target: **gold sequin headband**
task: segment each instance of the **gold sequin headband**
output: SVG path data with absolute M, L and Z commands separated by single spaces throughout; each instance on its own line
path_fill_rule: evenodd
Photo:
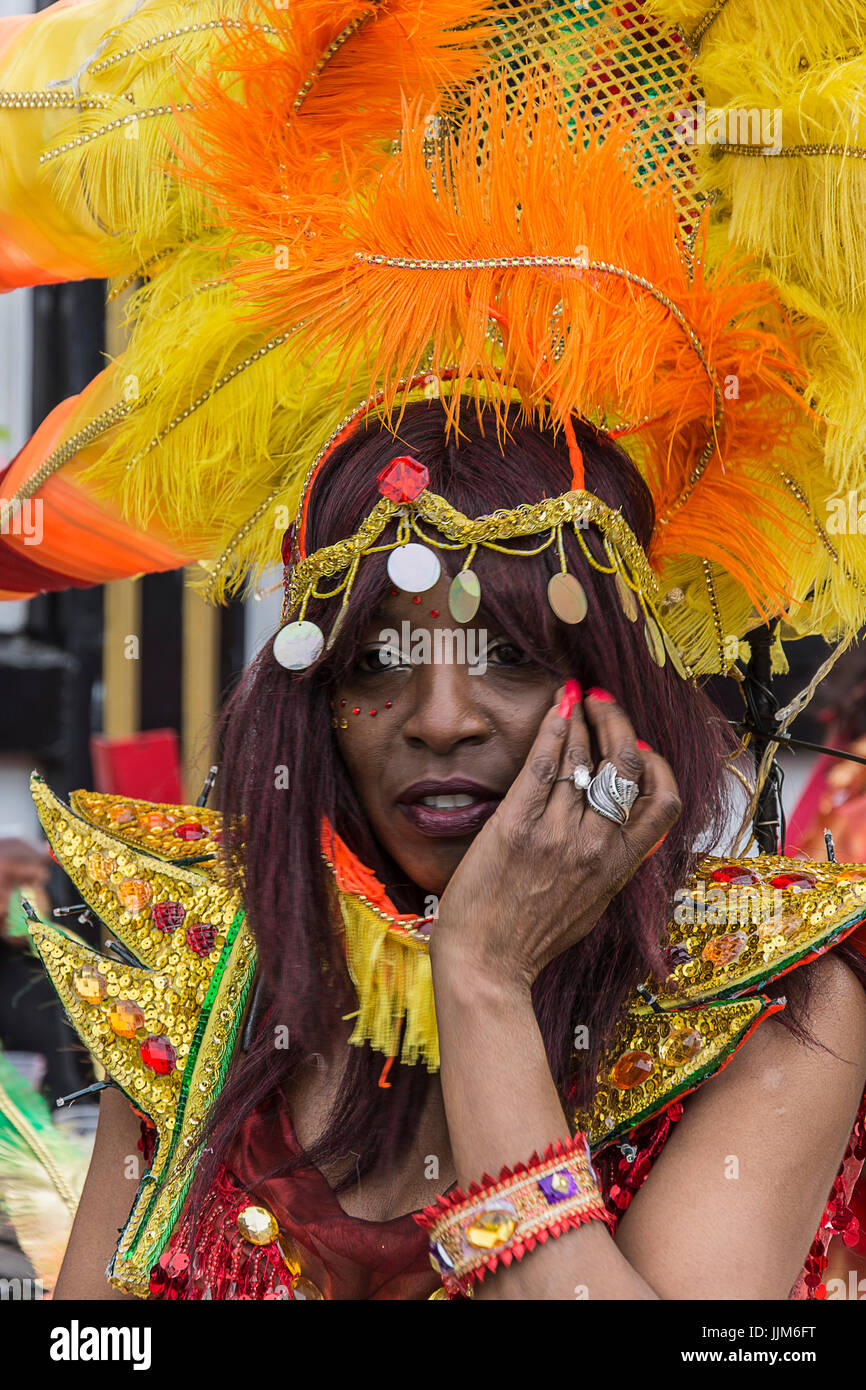
M 419 594 L 435 586 L 442 572 L 437 550 L 467 550 L 466 559 L 449 587 L 449 613 L 460 625 L 473 621 L 481 602 L 481 583 L 471 564 L 479 547 L 520 558 L 530 558 L 556 545 L 561 568 L 548 582 L 548 601 L 554 614 L 567 625 L 582 622 L 589 608 L 583 585 L 568 571 L 562 528 L 571 528 L 589 565 L 598 572 L 611 575 L 621 608 L 631 622 L 643 621 L 644 636 L 652 659 L 662 668 L 668 657 L 682 679 L 693 675 L 666 629 L 659 611 L 660 588 L 642 547 L 624 518 L 592 493 L 582 489 L 471 519 L 456 509 L 445 498 L 428 490 L 429 475 L 425 466 L 406 454 L 394 458 L 377 477 L 381 500 L 353 535 L 305 556 L 300 553 L 310 486 L 321 462 L 346 435 L 360 412 L 355 412 L 337 430 L 311 468 L 304 486 L 298 517 L 284 540 L 285 586 L 282 625 L 272 644 L 276 660 L 288 670 L 301 671 L 314 664 L 332 644 L 344 620 L 359 564 L 366 555 L 387 553 L 387 575 L 398 590 Z M 328 601 L 342 595 L 342 603 L 327 640 L 318 625 L 305 618 L 310 600 Z M 593 555 L 582 533 L 591 525 L 601 533 L 606 564 Z M 546 537 L 531 549 L 516 548 L 503 543 L 531 536 Z M 396 520 L 395 539 L 381 543 L 382 534 Z M 430 534 L 425 525 L 434 529 L 439 537 Z M 320 584 L 335 579 L 331 588 Z

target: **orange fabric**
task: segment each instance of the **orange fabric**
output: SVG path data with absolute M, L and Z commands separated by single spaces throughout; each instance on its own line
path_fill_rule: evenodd
M 178 550 L 156 527 L 140 532 L 123 521 L 117 508 L 84 492 L 76 476 L 86 464 L 86 451 L 82 451 L 44 482 L 32 502 L 41 504 L 41 538 L 37 546 L 6 528 L 4 543 L 42 565 L 82 582 L 96 584 L 141 573 L 178 568 L 188 563 L 191 558 Z M 111 369 L 106 369 L 78 396 L 67 399 L 54 409 L 5 471 L 2 482 L 2 495 L 8 502 L 60 444 L 102 409 L 109 397 Z M 0 587 L 3 581 L 2 563 L 0 559 Z

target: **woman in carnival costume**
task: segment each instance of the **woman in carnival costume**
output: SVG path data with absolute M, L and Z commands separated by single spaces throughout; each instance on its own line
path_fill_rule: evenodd
M 55 853 L 120 947 L 103 956 L 33 918 L 29 929 L 77 1029 L 112 1081 L 57 1296 L 288 1299 L 820 1297 L 830 1237 L 856 1238 L 848 1200 L 862 1164 L 866 1013 L 855 935 L 866 917 L 866 869 L 773 856 L 708 858 L 724 827 L 736 740 L 700 686 L 713 673 L 742 680 L 745 633 L 774 619 L 783 639 L 818 633 L 843 649 L 866 618 L 866 550 L 859 534 L 829 538 L 821 520 L 828 497 L 856 481 L 866 425 L 852 361 L 862 377 L 862 156 L 841 112 L 863 78 L 861 7 L 810 0 L 808 23 L 751 0 L 572 6 L 438 3 L 134 6 L 122 15 L 93 0 L 0 28 L 2 265 L 6 286 L 98 274 L 136 282 L 129 346 L 81 396 L 55 410 L 6 473 L 5 495 L 43 501 L 45 539 L 37 566 L 12 533 L 3 538 L 1 586 L 8 597 L 201 561 L 205 591 L 219 600 L 282 558 L 286 599 L 279 633 L 242 679 L 225 716 L 220 812 L 75 791 L 67 807 L 36 777 L 34 800 Z M 779 110 L 782 139 L 766 154 L 762 126 L 736 123 L 749 108 Z M 145 1171 L 131 1207 L 123 1166 L 141 1122 Z M 698 103 L 709 146 L 688 143 Z

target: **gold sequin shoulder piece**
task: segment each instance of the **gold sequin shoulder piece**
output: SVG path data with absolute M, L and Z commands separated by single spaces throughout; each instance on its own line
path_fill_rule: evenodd
M 638 1126 L 719 1072 L 762 1021 L 785 1007 L 785 1001 L 762 992 L 767 984 L 825 953 L 866 922 L 866 866 L 815 862 L 772 856 L 746 859 L 706 858 L 676 897 L 665 953 L 669 973 L 662 983 L 647 981 L 628 1002 L 599 1071 L 592 1112 L 579 1114 L 575 1121 L 589 1132 L 593 1152 L 626 1139 Z M 579 1024 L 574 1039 L 582 1045 Z
M 74 792 L 67 807 L 36 774 L 30 784 L 38 814 L 53 851 L 84 900 L 122 946 L 122 958 L 90 948 L 53 925 L 31 921 L 30 934 L 71 1021 L 88 1050 L 138 1111 L 157 1128 L 153 1163 L 143 1177 L 108 1273 L 115 1287 L 147 1297 L 149 1272 L 165 1245 L 188 1188 L 192 1170 L 179 1172 L 179 1160 L 191 1147 L 228 1070 L 255 968 L 255 945 L 245 923 L 242 904 L 228 886 L 218 855 L 220 815 L 197 807 L 168 806 L 93 792 Z M 172 834 L 186 826 L 188 838 Z

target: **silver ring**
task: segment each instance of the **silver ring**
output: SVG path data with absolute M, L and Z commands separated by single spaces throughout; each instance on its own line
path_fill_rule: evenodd
M 606 762 L 587 787 L 587 800 L 592 809 L 604 817 L 619 825 L 624 825 L 629 818 L 630 812 L 639 794 L 639 787 L 637 783 L 618 775 L 612 763 Z
M 572 773 L 566 776 L 557 778 L 557 782 L 571 781 L 577 791 L 586 791 L 590 785 L 592 780 L 592 772 L 590 767 L 584 764 L 577 764 Z

